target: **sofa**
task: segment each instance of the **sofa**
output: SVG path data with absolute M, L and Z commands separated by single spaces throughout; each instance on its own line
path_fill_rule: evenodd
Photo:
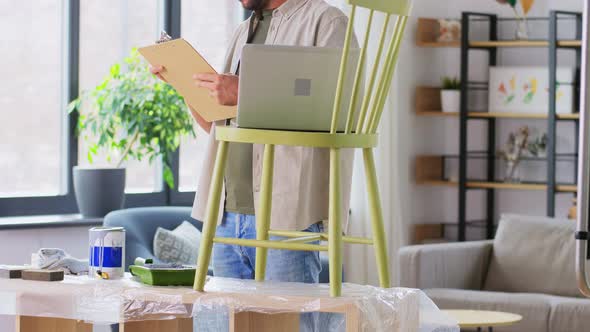
M 523 320 L 513 326 L 494 328 L 496 332 L 553 332 L 590 331 L 590 299 L 583 298 L 577 288 L 574 261 L 574 238 L 575 224 L 572 220 L 512 215 L 503 215 L 494 240 L 410 246 L 402 248 L 399 253 L 400 286 L 422 289 L 442 309 L 469 309 L 503 311 L 523 315 Z
M 109 213 L 104 219 L 103 225 L 114 227 L 125 227 L 126 233 L 125 264 L 127 271 L 129 265 L 133 264 L 135 257 L 154 258 L 153 247 L 153 239 L 158 227 L 169 229 L 173 229 L 180 225 L 185 220 L 191 223 L 201 231 L 203 223 L 190 217 L 191 211 L 191 207 L 175 207 L 168 206 L 164 207 L 150 207 L 134 208 L 119 210 Z M 326 256 L 321 256 L 322 270 L 319 277 L 319 283 L 329 283 L 329 275 L 328 260 Z M 211 268 L 208 273 L 212 275 Z M 156 258 L 155 263 L 160 263 Z

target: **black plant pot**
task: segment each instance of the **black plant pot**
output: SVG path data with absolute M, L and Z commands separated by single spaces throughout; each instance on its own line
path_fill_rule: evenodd
M 85 217 L 103 217 L 111 211 L 122 209 L 124 204 L 125 195 L 124 191 L 125 187 L 125 168 L 88 168 L 75 166 L 73 170 L 74 189 L 78 207 L 81 214 Z

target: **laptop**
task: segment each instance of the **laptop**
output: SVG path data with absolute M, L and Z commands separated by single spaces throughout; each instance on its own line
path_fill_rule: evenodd
M 333 108 L 342 50 L 341 48 L 303 47 L 248 44 L 244 46 L 241 57 L 237 123 L 238 127 L 246 128 L 330 132 Z M 342 98 L 342 108 L 339 116 L 338 131 L 344 131 L 360 50 L 351 48 Z M 359 116 L 360 101 L 354 118 Z

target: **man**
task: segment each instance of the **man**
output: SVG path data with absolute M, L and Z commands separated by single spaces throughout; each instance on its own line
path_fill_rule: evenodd
M 344 13 L 321 0 L 239 0 L 246 9 L 253 10 L 255 14 L 238 27 L 230 43 L 223 74 L 199 73 L 194 75 L 196 87 L 208 89 L 212 98 L 224 105 L 237 105 L 240 57 L 242 48 L 246 43 L 262 44 L 331 47 L 343 47 L 348 20 Z M 271 228 L 283 230 L 302 230 L 312 232 L 323 232 L 322 221 L 328 218 L 329 151 L 325 149 L 277 146 L 275 152 L 275 170 L 273 188 L 271 219 Z M 249 239 L 256 238 L 255 219 L 260 184 L 262 147 L 249 144 L 231 143 L 228 150 L 228 158 L 225 173 L 224 200 L 220 207 L 220 218 L 215 237 L 235 237 Z M 321 267 L 318 252 L 303 251 L 269 250 L 267 259 L 266 280 L 317 283 Z M 249 279 L 254 278 L 255 262 L 255 248 L 232 245 L 215 244 L 213 251 L 213 271 L 215 276 Z M 197 121 L 204 130 L 210 133 L 208 145 L 193 210 L 193 217 L 199 220 L 205 220 L 207 202 L 216 152 L 215 127 L 224 123 L 211 124 L 198 117 Z M 352 165 L 352 154 L 348 153 L 344 159 L 342 175 L 344 211 L 348 211 Z M 151 72 L 159 76 L 164 68 L 157 66 L 151 68 Z

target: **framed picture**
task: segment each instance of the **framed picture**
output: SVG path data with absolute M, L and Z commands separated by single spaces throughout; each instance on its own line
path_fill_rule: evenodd
M 548 113 L 549 95 L 548 89 L 549 85 L 549 76 L 548 67 L 490 67 L 489 86 L 489 112 L 541 113 Z M 558 67 L 556 71 L 557 84 L 556 99 L 556 112 L 562 114 L 573 113 L 574 104 L 573 101 L 574 92 L 573 94 L 575 71 L 573 68 L 565 67 Z

